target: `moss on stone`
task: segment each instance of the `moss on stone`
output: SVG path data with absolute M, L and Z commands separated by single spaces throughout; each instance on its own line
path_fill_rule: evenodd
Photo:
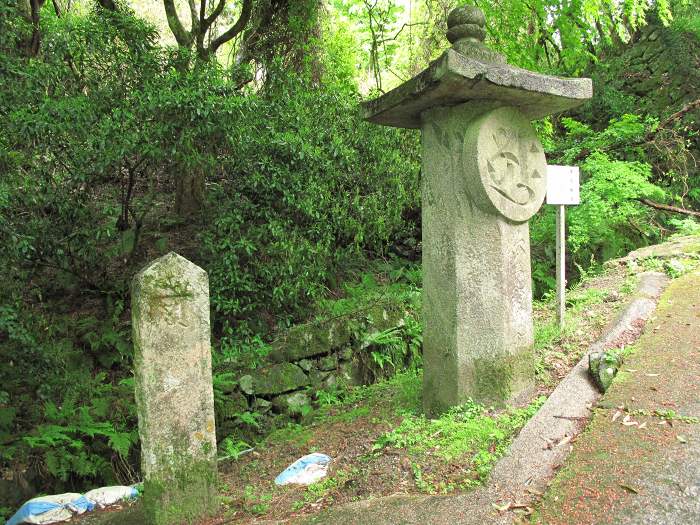
M 261 395 L 274 395 L 289 392 L 300 388 L 309 385 L 311 381 L 301 368 L 291 363 L 283 363 L 256 370 L 250 374 L 252 378 L 252 390 L 254 394 Z
M 309 323 L 291 328 L 284 336 L 273 342 L 270 357 L 277 362 L 294 362 L 307 358 L 326 354 L 350 342 L 351 334 L 345 322 L 337 320 L 319 323 Z
M 514 355 L 499 356 L 475 359 L 472 366 L 470 396 L 474 400 L 481 403 L 490 403 L 498 405 L 502 405 L 515 394 L 522 391 L 532 382 L 534 377 L 533 358 L 531 351 L 522 351 Z
M 215 460 L 197 460 L 185 464 L 173 465 L 169 472 L 160 472 L 158 477 L 154 476 L 144 481 L 144 492 L 142 500 L 142 504 L 145 523 L 149 525 L 178 525 L 186 523 L 193 523 L 204 517 L 216 515 L 218 508 L 218 499 L 216 489 L 217 481 Z

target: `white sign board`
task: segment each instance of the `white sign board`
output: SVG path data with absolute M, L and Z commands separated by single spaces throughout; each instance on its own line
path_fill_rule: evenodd
M 579 186 L 579 168 L 575 166 L 569 166 L 547 165 L 547 171 L 546 175 L 547 183 L 546 203 L 554 205 L 576 205 L 580 203 Z

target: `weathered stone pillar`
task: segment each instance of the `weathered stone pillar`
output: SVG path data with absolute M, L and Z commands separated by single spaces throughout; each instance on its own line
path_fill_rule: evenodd
M 431 416 L 470 398 L 481 402 L 501 403 L 527 390 L 533 384 L 533 338 L 529 232 L 527 220 L 539 210 L 545 195 L 546 161 L 542 147 L 529 121 L 575 106 L 591 96 L 590 79 L 565 79 L 538 74 L 507 65 L 503 57 L 483 45 L 485 19 L 479 9 L 472 7 L 456 8 L 448 18 L 448 39 L 454 44 L 424 72 L 385 95 L 364 105 L 366 119 L 380 124 L 422 129 L 422 201 L 424 296 L 424 408 Z
M 135 352 L 135 384 L 144 481 L 143 505 L 147 524 L 172 525 L 192 521 L 217 512 L 216 484 L 217 480 L 215 424 L 211 364 L 208 277 L 205 271 L 177 254 L 171 252 L 150 264 L 135 277 L 132 286 L 132 318 Z

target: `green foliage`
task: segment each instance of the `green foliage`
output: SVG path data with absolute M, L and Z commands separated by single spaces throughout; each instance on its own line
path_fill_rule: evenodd
M 700 222 L 694 218 L 690 217 L 686 217 L 681 219 L 675 218 L 668 220 L 668 224 L 675 228 L 674 236 L 700 235 Z
M 437 419 L 428 419 L 423 416 L 407 415 L 398 426 L 378 438 L 372 447 L 375 452 L 388 448 L 406 449 L 416 460 L 413 467 L 417 485 L 424 490 L 432 493 L 436 488 L 426 480 L 418 464 L 424 455 L 436 455 L 446 462 L 454 461 L 467 455 L 472 455 L 472 465 L 480 480 L 484 480 L 497 460 L 506 450 L 511 438 L 543 404 L 545 398 L 540 398 L 526 409 L 510 409 L 498 415 L 489 414 L 485 407 L 471 401 L 451 409 Z
M 578 254 L 583 250 L 588 254 L 599 253 L 599 260 L 606 260 L 614 256 L 624 254 L 631 246 L 627 230 L 635 225 L 650 235 L 654 233 L 653 228 L 647 227 L 650 211 L 640 206 L 637 200 L 644 198 L 661 199 L 664 195 L 663 190 L 649 181 L 651 174 L 651 167 L 645 163 L 614 160 L 604 153 L 596 152 L 588 157 L 582 167 L 586 177 L 581 187 L 582 205 L 577 207 L 570 213 L 569 234 L 568 244 L 573 253 Z
M 375 364 L 383 371 L 387 369 L 397 370 L 406 366 L 410 368 L 420 368 L 422 364 L 422 327 L 419 322 L 408 315 L 403 321 L 403 325 L 368 334 L 365 338 L 361 348 L 366 348 Z
M 322 320 L 328 317 L 337 317 L 354 315 L 368 309 L 371 305 L 386 302 L 402 304 L 415 313 L 420 311 L 420 290 L 422 283 L 422 271 L 419 265 L 407 265 L 404 260 L 392 263 L 382 262 L 371 267 L 371 271 L 364 271 L 355 282 L 349 280 L 342 285 L 342 296 L 330 298 L 324 297 L 317 302 L 318 318 Z
M 644 161 L 645 153 L 641 146 L 646 134 L 655 129 L 656 121 L 652 119 L 643 120 L 639 116 L 626 114 L 619 119 L 613 119 L 604 130 L 597 132 L 588 125 L 569 118 L 561 119 L 566 133 L 555 146 L 554 163 L 571 164 L 581 163 L 581 205 L 567 207 L 567 250 L 571 258 L 570 267 L 584 270 L 595 264 L 624 254 L 641 244 L 658 239 L 659 229 L 652 220 L 653 210 L 641 203 L 641 199 L 663 200 L 666 194 L 663 188 L 654 183 L 651 165 Z M 534 259 L 533 277 L 539 295 L 554 286 L 555 208 L 546 205 L 531 222 L 531 235 Z
M 218 445 L 219 455 L 219 461 L 231 459 L 236 460 L 244 453 L 252 450 L 250 444 L 241 440 L 236 440 L 231 437 L 227 437 Z
M 263 492 L 261 493 L 256 492 L 255 488 L 250 485 L 246 485 L 244 489 L 244 500 L 246 504 L 246 507 L 251 514 L 256 515 L 262 515 L 266 513 L 272 499 L 272 494 Z
M 215 210 L 212 228 L 202 235 L 212 287 L 212 303 L 219 319 L 230 325 L 236 321 L 236 334 L 260 331 L 262 327 L 239 321 L 277 316 L 290 320 L 325 293 L 325 286 L 340 262 L 368 251 L 377 254 L 385 253 L 388 241 L 406 230 L 401 211 L 418 200 L 417 168 L 414 152 L 401 134 L 359 122 L 355 99 L 290 82 L 279 86 L 266 98 L 248 96 L 237 111 L 238 119 L 228 141 L 236 146 L 236 155 L 226 159 L 225 176 L 211 189 L 214 201 L 237 203 L 232 207 Z M 390 201 L 384 197 L 389 191 L 394 197 Z

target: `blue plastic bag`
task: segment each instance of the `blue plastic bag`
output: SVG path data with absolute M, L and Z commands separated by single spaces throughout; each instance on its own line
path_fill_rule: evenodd
M 309 485 L 316 482 L 325 477 L 331 458 L 325 454 L 317 453 L 312 453 L 301 458 L 294 462 L 275 478 L 275 484 L 279 485 L 294 484 Z
M 35 498 L 28 501 L 7 521 L 6 525 L 18 525 L 23 523 L 40 524 L 49 524 L 67 520 L 74 514 L 80 514 L 94 509 L 94 503 L 89 500 L 80 494 L 74 493 L 69 493 L 53 496 L 47 496 Z

